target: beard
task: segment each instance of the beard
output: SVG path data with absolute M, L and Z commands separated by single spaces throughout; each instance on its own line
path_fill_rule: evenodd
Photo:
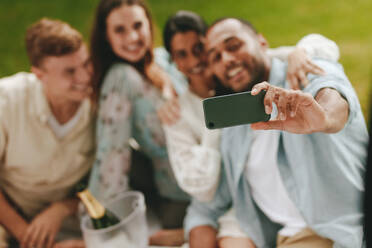
M 252 78 L 247 82 L 245 82 L 245 85 L 248 85 L 243 89 L 238 92 L 240 92 L 251 91 L 253 87 L 257 84 L 262 82 L 266 80 L 265 73 L 266 72 L 264 64 L 257 61 L 256 61 L 257 63 L 255 67 L 256 68 L 250 68 L 250 75 L 252 75 Z
M 233 92 L 237 93 L 238 92 L 242 92 L 251 91 L 253 87 L 257 84 L 267 80 L 266 73 L 266 69 L 265 65 L 263 61 L 256 58 L 252 58 L 249 62 L 245 61 L 243 62 L 243 66 L 250 77 L 249 77 L 248 81 L 241 83 L 244 87 L 237 90 L 232 87 L 231 86 L 228 82 L 227 79 L 225 82 L 221 82 L 224 86 L 226 88 Z

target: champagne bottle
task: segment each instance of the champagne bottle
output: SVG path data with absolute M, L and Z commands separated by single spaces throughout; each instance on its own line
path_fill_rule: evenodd
M 81 182 L 76 186 L 77 196 L 79 197 L 86 208 L 89 215 L 91 219 L 94 229 L 99 229 L 106 228 L 110 226 L 114 225 L 120 222 L 119 218 L 117 217 L 111 212 L 102 205 L 90 192 L 87 188 L 85 182 Z

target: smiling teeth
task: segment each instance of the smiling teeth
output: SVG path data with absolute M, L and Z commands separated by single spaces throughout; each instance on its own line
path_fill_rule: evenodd
M 73 87 L 75 90 L 84 91 L 88 88 L 88 86 L 82 85 L 74 85 Z
M 200 74 L 198 73 L 202 72 L 202 66 L 197 66 L 199 67 L 195 67 L 190 70 L 191 73 L 194 74 Z
M 231 78 L 235 76 L 244 69 L 240 66 L 238 67 L 237 67 L 233 69 L 229 70 L 228 75 L 230 78 Z
M 137 50 L 139 46 L 137 45 L 129 45 L 131 46 L 127 46 L 127 50 L 132 51 L 133 51 Z

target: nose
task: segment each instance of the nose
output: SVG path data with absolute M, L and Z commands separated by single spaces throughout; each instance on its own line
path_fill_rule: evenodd
M 221 54 L 221 61 L 224 63 L 228 64 L 234 61 L 234 56 L 232 56 L 229 52 L 225 51 L 222 51 Z
M 129 32 L 127 40 L 129 42 L 134 42 L 138 40 L 139 38 L 139 33 L 137 31 L 133 30 L 130 32 Z
M 200 63 L 200 59 L 193 55 L 189 55 L 191 56 L 188 56 L 188 63 L 190 68 L 192 68 L 196 66 Z

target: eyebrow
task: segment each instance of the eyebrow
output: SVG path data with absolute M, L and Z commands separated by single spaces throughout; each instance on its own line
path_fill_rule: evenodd
M 120 22 L 121 23 L 117 23 L 113 25 L 114 29 L 119 28 L 125 28 L 125 26 Z
M 213 49 L 209 49 L 207 52 L 207 56 L 211 56 L 209 55 L 215 51 L 215 48 L 211 48 Z
M 223 42 L 225 44 L 231 41 L 232 40 L 236 39 L 237 38 L 233 36 L 231 37 L 226 38 Z M 207 56 L 208 56 L 216 49 L 214 48 L 211 49 L 207 51 Z
M 237 38 L 233 36 L 228 38 L 227 37 L 224 41 L 224 44 L 228 43 L 229 41 L 234 40 Z
M 75 71 L 75 68 L 73 67 L 68 67 L 64 69 L 64 73 L 71 73 Z

